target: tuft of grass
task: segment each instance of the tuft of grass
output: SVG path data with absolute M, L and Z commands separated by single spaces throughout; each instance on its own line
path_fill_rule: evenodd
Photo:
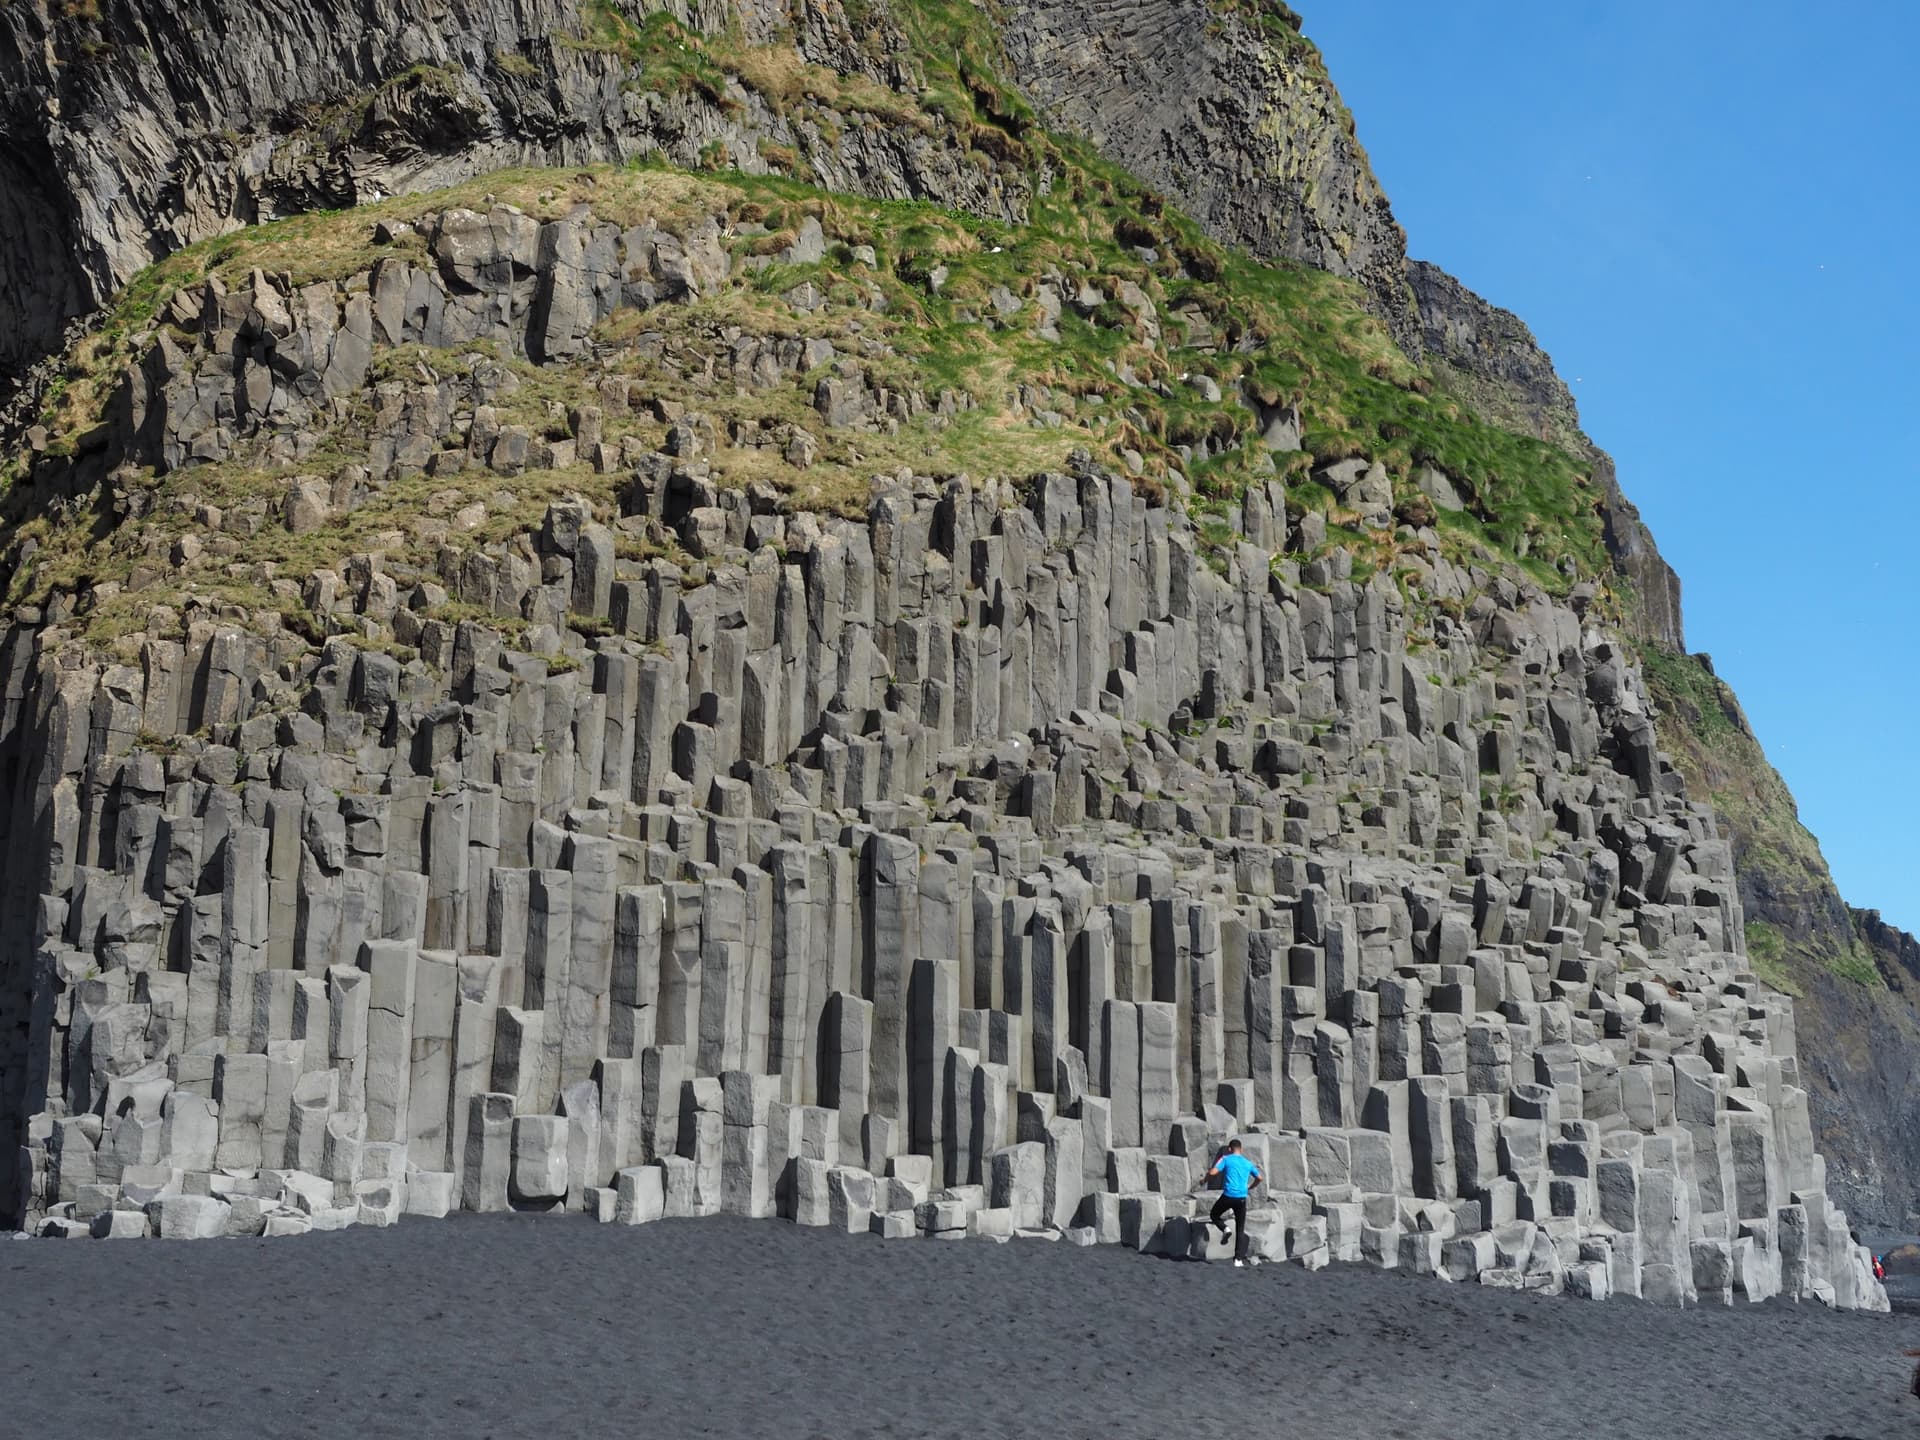
M 1217 14 L 1237 17 L 1257 31 L 1270 48 L 1287 60 L 1313 62 L 1318 60 L 1318 51 L 1301 33 L 1303 22 L 1299 14 L 1283 0 L 1210 0 L 1211 7 Z
M 1765 920 L 1752 920 L 1745 925 L 1746 954 L 1754 973 L 1772 988 L 1798 998 L 1805 994 L 1788 967 L 1788 939 L 1778 927 Z
M 1851 944 L 1828 962 L 1828 968 L 1843 979 L 1868 988 L 1885 988 L 1886 982 L 1880 971 L 1872 948 L 1856 936 Z

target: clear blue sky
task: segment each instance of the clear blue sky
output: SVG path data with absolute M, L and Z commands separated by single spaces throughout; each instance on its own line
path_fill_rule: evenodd
M 1920 143 L 1920 4 L 1897 0 L 1603 3 L 1599 0 L 1298 0 L 1418 258 L 1434 261 L 1527 322 L 1574 390 L 1587 432 L 1618 461 L 1620 479 L 1683 581 L 1688 648 L 1710 653 L 1796 797 L 1848 901 L 1920 932 L 1920 566 L 1920 197 L 1913 152 Z

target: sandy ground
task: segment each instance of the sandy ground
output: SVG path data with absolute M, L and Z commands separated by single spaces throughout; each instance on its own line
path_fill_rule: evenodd
M 1808 1304 L 1675 1312 L 1624 1300 L 1600 1304 L 1501 1293 L 1344 1266 L 1313 1274 L 1274 1264 L 1249 1271 L 1042 1242 L 892 1242 L 727 1219 L 602 1228 L 577 1217 L 470 1217 L 288 1240 L 175 1243 L 0 1241 L 0 1434 L 38 1440 L 78 1437 L 614 1437 L 1090 1437 L 1209 1436 L 1439 1440 L 1598 1436 L 1611 1440 L 1920 1437 L 1920 1412 L 1900 1350 L 1920 1345 L 1920 1317 L 1839 1315 Z

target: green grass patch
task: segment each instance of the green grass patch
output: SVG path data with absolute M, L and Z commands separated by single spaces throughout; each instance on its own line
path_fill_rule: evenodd
M 1869 988 L 1884 988 L 1885 984 L 1870 948 L 1856 939 L 1850 948 L 1834 958 L 1829 963 L 1828 968 L 1841 978 Z
M 1744 725 L 1736 720 L 1737 711 L 1730 711 L 1731 693 L 1700 659 L 1648 643 L 1641 648 L 1642 671 L 1666 713 L 1680 720 L 1708 748 L 1723 746 L 1744 734 Z
M 1796 997 L 1802 996 L 1804 992 L 1795 979 L 1788 964 L 1788 944 L 1785 935 L 1775 926 L 1765 920 L 1753 920 L 1745 925 L 1746 954 L 1750 965 L 1756 975 L 1770 987 Z

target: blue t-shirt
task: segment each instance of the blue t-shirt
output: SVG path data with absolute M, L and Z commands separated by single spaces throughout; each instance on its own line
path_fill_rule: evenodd
M 1235 1153 L 1226 1155 L 1217 1164 L 1224 1178 L 1223 1194 L 1228 1198 L 1244 1199 L 1248 1196 L 1250 1179 L 1259 1174 L 1257 1167 L 1243 1155 Z

